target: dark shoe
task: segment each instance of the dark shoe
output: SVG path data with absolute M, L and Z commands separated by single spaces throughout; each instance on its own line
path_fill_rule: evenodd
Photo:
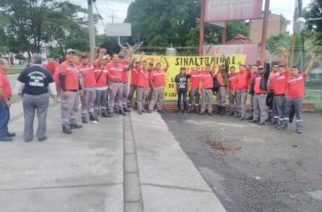
M 253 120 L 253 116 L 251 116 L 246 119 L 248 120 Z
M 218 110 L 216 114 L 220 115 L 222 111 L 222 106 L 218 106 L 217 108 Z
M 147 113 L 152 113 L 152 111 L 150 110 L 148 110 Z
M 222 105 L 222 109 L 220 115 L 220 116 L 224 116 L 226 112 L 226 108 L 223 106 Z
M 203 112 L 200 112 L 199 115 L 204 115 L 205 114 L 204 110 Z
M 7 132 L 7 137 L 15 137 L 16 135 L 16 133 L 13 133 Z
M 63 125 L 62 129 L 63 133 L 68 134 L 72 134 L 72 131 L 68 125 Z
M 263 126 L 265 125 L 265 122 L 261 122 L 256 125 Z
M 148 111 L 144 109 L 141 111 L 144 113 L 148 113 Z
M 130 113 L 132 111 L 130 109 L 126 108 L 125 107 L 124 112 L 126 112 Z
M 142 115 L 142 111 L 138 111 L 138 114 L 141 115 Z
M 95 117 L 92 115 L 88 116 L 91 118 L 89 118 L 91 122 L 94 121 L 96 121 Z
M 255 120 L 251 120 L 248 122 L 253 123 L 259 123 L 259 121 Z
M 158 113 L 164 113 L 164 111 L 162 110 L 157 110 Z
M 0 141 L 5 142 L 10 142 L 14 140 L 10 137 L 0 137 Z
M 249 120 L 247 119 L 248 118 L 242 117 L 238 120 L 243 121 Z
M 78 124 L 70 124 L 70 129 L 78 129 L 82 128 L 82 125 Z
M 119 111 L 119 115 L 127 116 L 125 115 L 127 114 L 123 111 Z
M 112 118 L 113 117 L 113 113 L 110 113 L 110 111 L 107 115 L 108 118 Z
M 47 140 L 47 136 L 40 138 L 38 138 L 39 143 L 40 142 L 44 142 L 43 141 Z
M 83 124 L 87 124 L 88 122 L 87 118 L 86 117 L 82 117 L 82 122 Z
M 212 112 L 208 112 L 209 117 L 210 116 L 213 116 L 213 113 Z

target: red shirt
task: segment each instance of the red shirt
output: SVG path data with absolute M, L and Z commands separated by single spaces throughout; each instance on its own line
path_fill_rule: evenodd
M 122 63 L 116 64 L 112 62 L 108 64 L 106 68 L 107 68 L 108 72 L 108 74 L 110 78 L 111 81 L 120 82 L 122 82 L 122 74 L 124 70 L 124 65 L 120 64 Z
M 159 70 L 161 71 L 152 71 L 150 75 L 150 78 L 153 83 L 154 88 L 166 87 L 165 86 L 165 76 L 166 72 L 163 70 Z
M 107 75 L 108 77 L 108 72 L 106 68 L 106 66 L 102 67 L 95 67 L 94 69 L 96 85 L 95 87 L 100 88 L 106 87 L 108 86 Z
M 304 97 L 304 87 L 306 76 L 304 73 L 299 76 L 300 77 L 294 78 L 289 79 L 287 83 L 288 89 L 288 95 L 286 95 L 290 98 L 300 98 Z
M 83 82 L 85 87 L 95 87 L 96 83 L 95 76 L 94 67 L 90 65 L 80 65 L 78 68 L 79 72 L 82 76 L 83 78 Z
M 268 89 L 270 90 L 274 90 L 275 88 L 276 81 L 279 76 L 280 78 L 280 76 L 279 72 L 271 72 L 269 78 L 269 83 L 270 81 Z
M 199 83 L 201 79 L 201 75 L 202 75 L 201 73 L 197 71 L 193 71 L 190 76 L 191 84 L 191 88 L 196 89 L 200 88 L 199 87 Z
M 131 70 L 131 85 L 132 85 L 136 86 L 138 82 L 138 78 L 139 68 L 137 68 L 133 67 Z
M 66 90 L 79 90 L 79 72 L 75 65 L 72 63 L 67 62 L 69 61 L 65 61 L 59 66 L 58 71 L 59 69 L 59 74 L 67 76 L 66 77 Z
M 12 97 L 12 91 L 9 80 L 7 75 L 4 71 L 0 69 L 0 88 L 2 88 L 4 93 L 4 94 L 8 100 Z
M 230 77 L 229 80 L 229 91 L 231 92 L 235 92 L 237 84 L 237 79 L 236 75 L 234 75 Z
M 148 88 L 149 86 L 149 71 L 145 70 L 145 72 L 143 69 L 139 69 L 138 77 L 138 81 L 137 86 L 145 88 Z
M 124 70 L 123 69 L 122 76 L 121 78 L 123 83 L 128 83 L 128 72 Z M 126 60 L 124 60 L 121 62 L 124 68 L 128 66 L 128 61 Z
M 276 76 L 275 85 L 273 89 L 274 91 L 275 96 L 276 95 L 284 95 L 286 92 L 287 87 L 287 83 L 290 77 L 290 73 L 291 72 L 287 71 L 285 73 L 281 75 L 279 74 L 277 78 Z
M 245 91 L 249 89 L 250 82 L 251 78 L 251 72 L 248 70 L 244 70 L 246 71 L 240 72 L 238 73 L 236 77 L 236 89 L 241 91 Z
M 213 87 L 213 78 L 211 73 L 206 72 L 204 73 L 203 73 L 201 77 L 201 81 L 203 82 L 203 88 L 206 89 L 212 89 Z
M 47 70 L 54 76 L 56 68 L 60 65 L 56 63 L 46 63 L 48 64 L 44 65 L 44 68 Z
M 267 92 L 267 91 L 260 88 L 261 80 L 262 76 L 260 75 L 256 76 L 255 78 L 254 93 L 257 94 L 266 94 Z

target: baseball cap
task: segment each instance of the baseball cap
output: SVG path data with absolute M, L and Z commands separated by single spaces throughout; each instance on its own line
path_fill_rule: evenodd
M 82 53 L 80 56 L 80 59 L 84 59 L 88 58 L 88 55 L 86 53 Z
M 71 53 L 75 54 L 75 51 L 73 49 L 69 48 L 70 49 L 67 49 L 66 53 Z
M 103 55 L 103 59 L 108 59 L 109 57 L 109 55 L 105 55 L 104 57 Z

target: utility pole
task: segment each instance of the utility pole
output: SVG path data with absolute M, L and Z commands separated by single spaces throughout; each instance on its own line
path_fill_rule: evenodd
M 93 9 L 93 2 L 97 1 L 95 0 L 88 0 L 88 13 L 89 25 L 88 27 L 89 31 L 90 49 L 90 57 L 91 61 L 94 61 L 95 57 L 95 28 L 94 24 Z
M 300 55 L 299 53 L 300 57 L 300 66 L 301 70 L 304 70 L 304 61 L 305 51 L 304 47 L 305 45 L 304 30 L 300 33 Z M 303 4 L 302 0 L 298 0 L 298 17 L 302 17 L 302 14 Z
M 205 17 L 205 0 L 199 0 L 201 1 L 201 5 L 200 20 L 200 30 L 199 47 L 199 55 L 202 56 L 203 56 L 204 39 Z
M 266 49 L 266 42 L 268 30 L 269 14 L 270 0 L 265 0 L 265 5 L 264 18 L 263 22 L 262 37 L 260 49 L 260 57 L 262 61 L 263 63 L 264 61 L 264 57 Z

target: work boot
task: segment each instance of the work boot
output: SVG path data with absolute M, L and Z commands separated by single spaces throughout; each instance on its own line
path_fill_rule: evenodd
M 87 117 L 85 116 L 82 117 L 82 122 L 83 124 L 87 124 L 88 122 Z
M 7 137 L 15 137 L 16 135 L 16 133 L 13 133 L 7 132 Z
M 107 113 L 108 114 L 106 110 L 105 110 L 103 111 L 102 111 L 101 115 L 102 117 L 107 118 L 108 117 Z
M 66 124 L 62 126 L 62 129 L 63 133 L 68 134 L 72 134 L 72 130 L 71 130 L 69 125 Z
M 130 109 L 126 108 L 124 108 L 124 112 L 126 112 L 130 113 L 132 111 Z
M 109 112 L 108 111 L 107 116 L 108 118 L 112 118 L 113 117 L 113 113 Z
M 302 126 L 297 125 L 296 128 L 296 130 L 297 134 L 301 134 L 302 132 Z
M 285 129 L 283 130 L 287 129 L 289 121 L 290 120 L 284 120 L 283 123 L 282 129 Z
M 82 125 L 78 124 L 70 124 L 70 129 L 78 129 L 82 128 Z
M 119 110 L 119 114 L 125 116 L 126 116 L 126 114 L 123 110 Z
M 89 118 L 91 122 L 96 121 L 95 117 L 92 115 L 90 115 Z

